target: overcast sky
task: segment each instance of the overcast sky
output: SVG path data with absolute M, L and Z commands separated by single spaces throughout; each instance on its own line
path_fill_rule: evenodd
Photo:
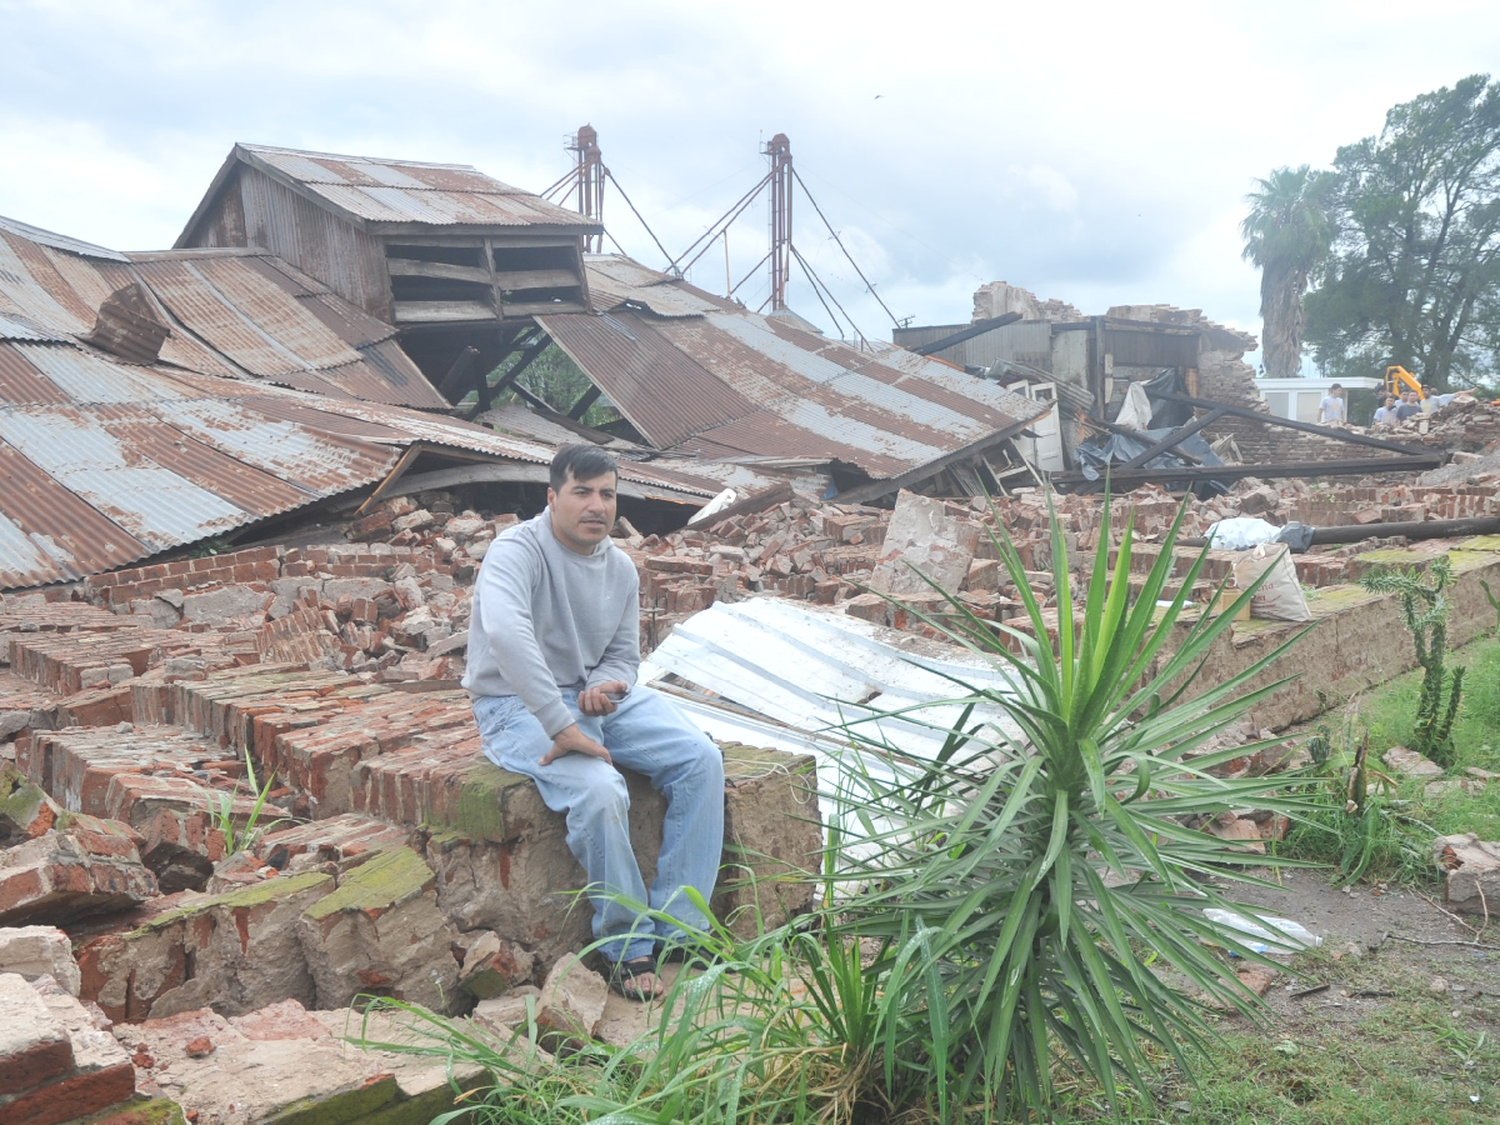
M 0 214 L 123 250 L 170 247 L 235 141 L 354 154 L 471 164 L 503 181 L 539 192 L 569 169 L 565 140 L 584 122 L 597 128 L 606 164 L 675 256 L 766 173 L 762 144 L 778 131 L 789 135 L 796 169 L 892 312 L 917 324 L 968 322 L 975 287 L 1001 279 L 1097 313 L 1116 303 L 1163 303 L 1199 308 L 1223 323 L 1258 332 L 1258 275 L 1241 261 L 1237 226 L 1254 179 L 1281 165 L 1329 165 L 1338 146 L 1378 132 L 1389 106 L 1500 64 L 1500 15 L 1493 0 L 1261 0 L 1257 3 L 821 3 L 538 2 L 250 0 L 0 0 Z M 866 293 L 804 198 L 796 198 L 794 241 L 867 336 L 890 339 L 891 320 Z M 767 210 L 758 204 L 728 233 L 732 275 L 737 282 L 768 249 Z M 611 234 L 633 257 L 660 269 L 664 260 L 616 194 L 604 213 Z M 794 267 L 791 304 L 828 331 L 834 327 Z M 689 275 L 702 287 L 724 291 L 725 258 L 719 245 Z M 769 292 L 764 270 L 738 293 L 754 309 Z

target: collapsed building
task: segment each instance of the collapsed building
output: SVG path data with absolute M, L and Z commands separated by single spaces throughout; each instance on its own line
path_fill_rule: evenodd
M 172 250 L 124 254 L 4 219 L 0 226 L 0 586 L 0 993 L 32 1020 L 1 1062 L 26 1076 L 0 1088 L 5 1119 L 54 1125 L 146 1093 L 212 1116 L 223 1108 L 196 1066 L 260 1066 L 257 1043 L 293 1043 L 308 1062 L 297 1096 L 339 1103 L 343 1121 L 431 1117 L 453 1103 L 441 1079 L 390 1076 L 391 1060 L 353 1061 L 334 1041 L 358 994 L 380 994 L 514 1024 L 513 998 L 530 994 L 558 1029 L 578 1030 L 554 983 L 587 926 L 559 892 L 582 877 L 532 786 L 483 762 L 459 677 L 473 576 L 492 538 L 535 508 L 557 445 L 594 440 L 619 456 L 622 517 L 613 534 L 641 571 L 643 675 L 678 697 L 726 749 L 727 871 L 713 905 L 732 926 L 773 923 L 808 907 L 820 839 L 815 770 L 855 701 L 870 714 L 991 673 L 935 645 L 953 603 L 994 624 L 1029 629 L 991 533 L 1010 536 L 1054 630 L 1071 618 L 1051 587 L 1050 511 L 1080 567 L 1113 548 L 1078 450 L 1093 438 L 1147 432 L 1110 470 L 1117 485 L 1142 481 L 1128 505 L 1142 563 L 1184 502 L 1159 484 L 1219 480 L 1214 493 L 1185 501 L 1188 535 L 1241 515 L 1355 533 L 1293 558 L 1318 630 L 1274 675 L 1297 677 L 1255 710 L 1248 743 L 1409 668 L 1416 659 L 1391 602 L 1351 585 L 1379 562 L 1455 559 L 1455 644 L 1487 627 L 1482 582 L 1500 579 L 1493 538 L 1407 544 L 1410 527 L 1496 519 L 1496 410 L 1470 403 L 1388 436 L 1266 423 L 1243 352 L 1253 341 L 1189 311 L 1132 305 L 1095 317 L 1002 285 L 981 289 L 971 324 L 909 330 L 890 351 L 860 351 L 785 316 L 762 316 L 621 256 L 582 252 L 597 224 L 468 168 L 237 145 Z M 528 363 L 555 342 L 591 384 L 576 402 L 503 403 Z M 1239 621 L 1210 656 L 1207 681 L 1225 678 L 1281 645 L 1295 624 Z M 635 779 L 633 817 L 647 866 L 661 800 Z M 234 849 L 253 819 L 252 767 L 282 822 Z M 1277 826 L 1233 818 L 1204 828 L 1257 847 Z M 1192 600 L 1206 606 L 1235 553 L 1213 550 Z M 579 422 L 599 396 L 622 415 L 606 433 Z M 1273 769 L 1291 746 L 1258 751 L 1234 769 Z M 1183 447 L 1200 430 L 1219 466 Z M 20 964 L 57 984 L 15 986 Z M 1077 489 L 1049 503 L 1049 480 Z

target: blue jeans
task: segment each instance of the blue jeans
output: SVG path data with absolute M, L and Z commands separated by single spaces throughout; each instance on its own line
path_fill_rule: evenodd
M 532 777 L 547 807 L 566 814 L 568 846 L 585 871 L 593 910 L 593 932 L 606 959 L 631 960 L 651 953 L 658 938 L 679 941 L 706 930 L 708 921 L 681 890 L 691 886 L 708 900 L 716 880 L 723 842 L 724 775 L 722 753 L 668 698 L 638 685 L 609 716 L 585 716 L 577 709 L 577 692 L 562 693 L 581 731 L 606 746 L 616 764 L 644 775 L 668 801 L 656 874 L 648 895 L 629 839 L 629 797 L 623 775 L 604 760 L 574 752 L 541 766 L 537 762 L 551 748 L 552 740 L 517 696 L 483 696 L 472 703 L 486 758 L 503 768 Z M 672 923 L 645 918 L 632 904 L 644 904 L 672 919 Z

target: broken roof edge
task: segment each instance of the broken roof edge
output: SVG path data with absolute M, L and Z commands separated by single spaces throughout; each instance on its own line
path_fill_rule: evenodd
M 7 231 L 33 242 L 48 246 L 81 256 L 124 263 L 129 259 L 121 252 L 32 225 L 16 219 L 0 215 L 0 230 Z

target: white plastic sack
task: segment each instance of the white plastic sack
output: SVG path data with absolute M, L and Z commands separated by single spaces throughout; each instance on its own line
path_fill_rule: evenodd
M 1263 520 L 1252 517 L 1235 517 L 1216 522 L 1208 529 L 1206 536 L 1213 548 L 1225 550 L 1243 550 L 1264 543 L 1274 542 L 1281 529 Z
M 1262 925 L 1249 918 L 1223 909 L 1209 908 L 1202 911 L 1207 918 L 1224 929 L 1235 931 L 1235 936 L 1254 952 L 1293 952 L 1305 948 L 1318 948 L 1322 943 L 1323 938 L 1312 933 L 1299 923 L 1288 919 L 1266 915 L 1253 915 Z
M 1251 617 L 1292 622 L 1307 622 L 1313 619 L 1302 591 L 1287 544 L 1259 544 L 1237 558 L 1234 565 L 1234 585 L 1240 589 L 1248 588 L 1264 571 L 1272 571 L 1251 599 Z
M 1149 430 L 1153 410 L 1148 396 L 1143 385 L 1133 382 L 1128 384 L 1124 400 L 1116 420 L 1118 426 L 1137 431 Z

